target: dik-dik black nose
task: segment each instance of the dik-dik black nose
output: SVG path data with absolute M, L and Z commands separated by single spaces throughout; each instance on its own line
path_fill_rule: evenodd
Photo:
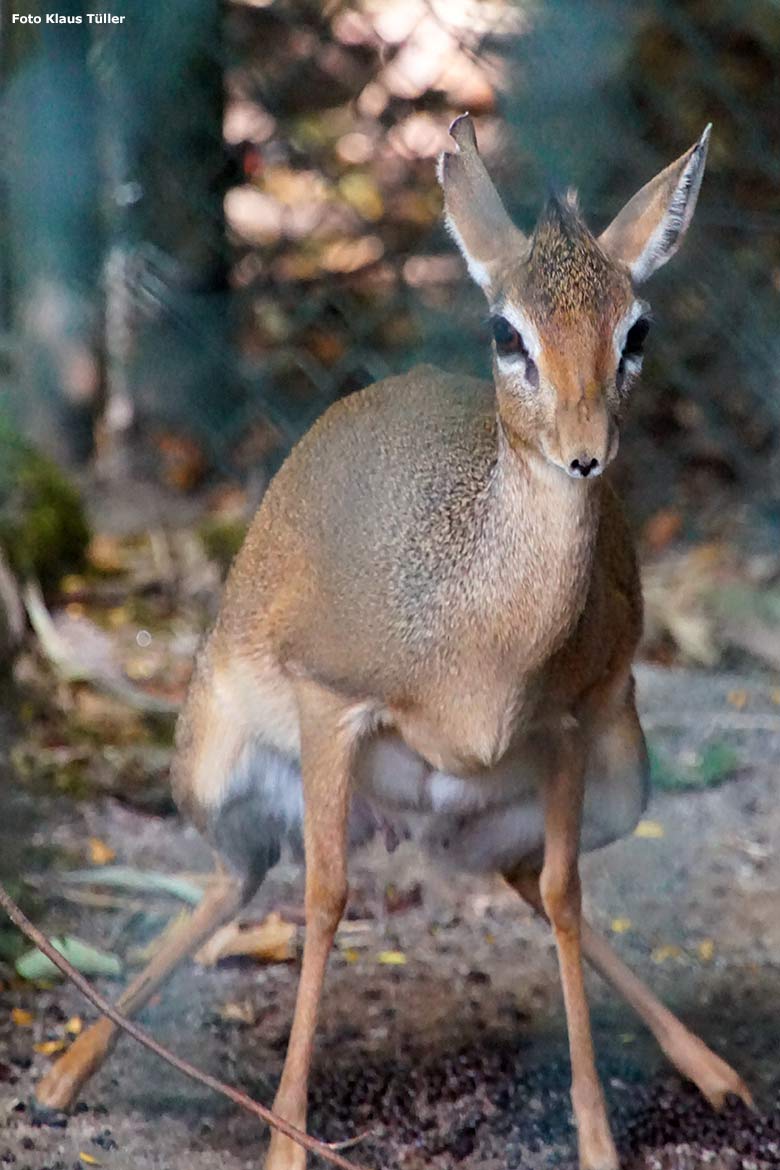
M 585 478 L 592 474 L 598 474 L 600 470 L 600 464 L 598 459 L 585 454 L 582 454 L 570 462 L 569 469 L 569 474 L 574 477 L 581 477 Z

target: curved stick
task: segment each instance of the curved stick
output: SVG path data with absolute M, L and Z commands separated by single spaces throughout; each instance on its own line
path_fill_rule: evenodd
M 12 921 L 35 945 L 78 989 L 101 1013 L 134 1039 L 181 1073 L 233 1102 L 279 1131 L 304 1148 L 343 1170 L 368 1170 L 340 1156 L 333 1147 L 306 1134 L 245 1094 L 198 1069 L 157 1042 L 145 1031 L 126 1018 L 107 1000 L 102 997 L 75 967 L 61 955 L 42 932 L 32 924 L 0 883 L 0 906 Z

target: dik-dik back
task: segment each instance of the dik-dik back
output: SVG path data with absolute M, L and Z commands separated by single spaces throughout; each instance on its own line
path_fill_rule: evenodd
M 199 657 L 178 737 L 172 780 L 177 798 L 213 843 L 227 871 L 222 884 L 119 1002 L 136 1011 L 181 956 L 253 893 L 286 841 L 305 852 L 307 929 L 296 1011 L 275 1110 L 302 1128 L 317 1009 L 328 952 L 347 897 L 347 846 L 380 831 L 390 840 L 412 835 L 433 855 L 466 868 L 500 873 L 551 923 L 557 947 L 572 1058 L 573 1100 L 583 1170 L 615 1170 L 617 1161 L 595 1065 L 581 966 L 581 951 L 636 1009 L 674 1062 L 717 1105 L 729 1091 L 750 1097 L 740 1078 L 658 1002 L 581 918 L 577 855 L 631 831 L 647 798 L 647 757 L 634 699 L 631 663 L 641 628 L 641 601 L 633 550 L 618 501 L 602 474 L 617 453 L 620 425 L 648 329 L 648 307 L 636 289 L 676 251 L 692 217 L 704 167 L 708 135 L 642 189 L 597 239 L 588 229 L 573 198 L 549 200 L 530 238 L 511 223 L 479 157 L 471 121 L 464 116 L 450 128 L 457 148 L 439 162 L 446 222 L 490 308 L 493 380 L 484 382 L 425 366 L 371 387 L 333 406 L 295 448 L 271 485 L 229 577 L 217 625 Z M 66 1103 L 111 1042 L 105 1025 L 85 1035 L 41 1087 L 48 1102 Z M 265 1170 L 304 1170 L 305 1156 L 290 1138 L 273 1134 Z

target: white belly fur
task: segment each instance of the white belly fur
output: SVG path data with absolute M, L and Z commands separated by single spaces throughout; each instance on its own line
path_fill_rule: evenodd
M 442 862 L 472 872 L 500 872 L 542 852 L 543 843 L 543 813 L 539 796 L 541 764 L 530 754 L 505 758 L 495 767 L 472 777 L 450 775 L 433 769 L 395 734 L 381 732 L 362 745 L 355 764 L 355 787 L 350 835 L 353 844 L 362 843 L 379 831 L 394 839 L 412 838 L 428 853 Z M 299 841 L 303 808 L 301 778 L 297 762 L 251 740 L 246 746 L 229 784 L 231 802 L 249 798 L 245 813 L 257 822 L 248 835 L 263 839 L 263 831 L 273 831 L 271 821 L 283 829 L 284 836 Z M 642 779 L 629 772 L 613 775 L 595 772 L 587 777 L 582 839 L 583 851 L 596 848 L 631 831 L 642 809 Z
M 523 769 L 503 761 L 497 767 L 473 777 L 451 775 L 432 768 L 393 733 L 379 735 L 362 746 L 355 767 L 356 795 L 368 804 L 377 818 L 398 836 L 412 836 L 428 854 L 459 868 L 477 872 L 491 872 L 516 863 L 517 859 L 540 850 L 543 838 L 543 819 L 537 794 L 539 782 L 531 762 Z

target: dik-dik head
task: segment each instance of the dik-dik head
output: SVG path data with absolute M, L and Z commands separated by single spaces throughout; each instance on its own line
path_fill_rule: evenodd
M 510 220 L 479 156 L 472 121 L 464 114 L 449 128 L 458 151 L 440 156 L 439 177 L 444 193 L 446 223 L 465 258 L 470 274 L 487 296 L 492 318 L 494 373 L 501 422 L 511 445 L 538 451 L 551 463 L 572 477 L 598 476 L 616 454 L 621 407 L 641 367 L 643 345 L 649 327 L 648 306 L 636 289 L 677 251 L 692 218 L 705 166 L 709 128 L 692 148 L 639 191 L 597 239 L 585 225 L 573 196 L 549 199 L 531 237 L 526 237 Z

